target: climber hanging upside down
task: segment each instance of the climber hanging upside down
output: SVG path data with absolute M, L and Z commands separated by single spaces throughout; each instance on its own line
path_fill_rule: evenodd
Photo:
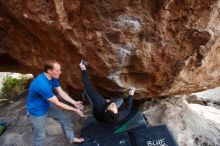
M 133 88 L 129 91 L 129 95 L 127 99 L 126 106 L 122 108 L 121 104 L 123 103 L 123 99 L 119 99 L 111 101 L 105 99 L 91 87 L 88 77 L 88 75 L 86 67 L 85 62 L 82 60 L 79 65 L 81 69 L 83 85 L 84 85 L 84 92 L 90 103 L 93 107 L 93 114 L 97 121 L 100 122 L 105 122 L 113 124 L 121 121 L 129 114 L 132 106 L 133 96 L 135 92 L 135 89 Z

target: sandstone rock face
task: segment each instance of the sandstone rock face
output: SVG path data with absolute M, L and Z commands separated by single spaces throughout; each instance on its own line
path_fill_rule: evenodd
M 94 0 L 85 0 L 81 1 L 75 0 L 10 0 L 10 1 L 0 1 L 0 70 L 30 73 L 39 73 L 42 69 L 42 65 L 45 59 L 51 58 L 60 61 L 63 66 L 63 73 L 62 80 L 66 89 L 75 93 L 81 92 L 82 88 L 80 72 L 78 64 L 83 57 L 89 62 L 89 69 L 92 81 L 96 87 L 104 93 L 116 93 L 117 91 L 124 92 L 126 88 L 133 87 L 139 88 L 137 98 L 149 98 L 157 96 L 163 96 L 194 92 L 218 86 L 220 85 L 220 48 L 219 44 L 220 38 L 220 28 L 219 17 L 220 1 L 216 0 L 181 0 L 183 1 L 175 0 L 135 0 L 123 0 L 119 1 L 113 0 L 102 1 Z

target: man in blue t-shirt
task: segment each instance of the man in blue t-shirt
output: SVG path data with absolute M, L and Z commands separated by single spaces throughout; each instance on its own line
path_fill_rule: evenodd
M 82 138 L 76 138 L 73 131 L 71 127 L 71 119 L 66 113 L 62 111 L 62 109 L 74 112 L 80 116 L 80 117 L 84 117 L 84 114 L 79 110 L 84 108 L 81 101 L 76 101 L 71 98 L 60 86 L 58 78 L 61 74 L 61 65 L 57 61 L 53 60 L 47 60 L 44 65 L 44 72 L 39 75 L 38 77 L 33 80 L 29 88 L 29 92 L 27 100 L 27 114 L 32 126 L 33 131 L 32 144 L 34 146 L 44 146 L 43 142 L 45 135 L 45 129 L 47 117 L 51 117 L 60 123 L 63 131 L 65 135 L 70 143 L 79 143 L 85 140 Z M 75 107 L 73 107 L 59 101 L 56 95 L 54 94 L 53 89 L 55 89 L 61 98 L 62 97 L 66 101 Z

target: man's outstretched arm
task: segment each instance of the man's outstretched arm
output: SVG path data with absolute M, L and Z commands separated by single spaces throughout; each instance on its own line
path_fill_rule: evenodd
M 84 107 L 81 101 L 76 101 L 69 96 L 61 87 L 56 87 L 58 88 L 55 88 L 60 96 L 66 101 L 73 105 L 77 108 L 79 109 L 83 109 Z
M 135 88 L 132 88 L 129 92 L 129 97 L 128 95 L 127 101 L 125 107 L 126 108 L 124 108 L 120 110 L 119 109 L 119 113 L 118 120 L 120 121 L 124 119 L 126 117 L 127 117 L 131 110 L 133 102 L 133 96 L 135 92 Z
M 65 110 L 72 111 L 79 115 L 81 117 L 85 117 L 85 115 L 78 109 L 63 103 L 59 101 L 57 97 L 54 95 L 54 96 L 48 99 L 48 101 L 49 101 L 59 107 Z

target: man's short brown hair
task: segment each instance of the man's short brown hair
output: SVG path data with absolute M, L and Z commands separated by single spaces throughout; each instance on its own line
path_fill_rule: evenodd
M 49 69 L 53 69 L 54 67 L 54 65 L 55 63 L 60 64 L 58 61 L 54 60 L 46 60 L 44 63 L 44 72 L 46 72 L 46 74 Z

